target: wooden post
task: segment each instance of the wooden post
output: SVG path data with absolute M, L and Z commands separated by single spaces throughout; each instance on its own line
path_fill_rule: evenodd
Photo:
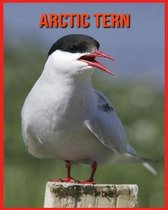
M 103 184 L 97 184 L 93 185 L 89 184 L 65 183 L 55 182 L 47 182 L 46 187 L 44 202 L 44 208 L 61 208 L 72 207 L 76 208 L 85 207 L 107 207 L 114 208 L 118 207 L 122 208 L 130 208 L 137 207 L 137 202 L 138 186 L 136 185 L 125 185 Z

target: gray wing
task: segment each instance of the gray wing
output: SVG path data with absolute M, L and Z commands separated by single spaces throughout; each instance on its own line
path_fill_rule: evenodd
M 97 97 L 97 112 L 95 116 L 88 120 L 85 120 L 85 126 L 89 129 L 91 133 L 95 135 L 100 142 L 108 148 L 115 152 L 122 153 L 125 157 L 129 158 L 129 162 L 135 161 L 140 163 L 148 170 L 153 174 L 156 175 L 157 173 L 155 169 L 142 158 L 138 157 L 136 151 L 127 143 L 126 136 L 123 126 L 114 109 L 108 99 L 103 95 L 99 92 L 95 90 L 95 93 Z
M 95 92 L 97 100 L 97 111 L 95 115 L 95 116 L 88 120 L 84 120 L 86 121 L 84 122 L 86 126 L 90 131 L 90 132 L 94 134 L 100 142 L 110 149 L 116 152 L 123 153 L 127 152 L 128 146 L 125 133 L 123 126 L 114 109 L 108 99 L 99 92 L 95 90 Z

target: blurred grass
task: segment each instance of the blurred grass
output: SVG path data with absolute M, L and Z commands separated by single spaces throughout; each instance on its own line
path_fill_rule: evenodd
M 100 165 L 96 174 L 96 179 L 97 183 L 132 184 L 138 184 L 139 188 L 139 198 L 138 202 L 140 207 L 163 207 L 164 203 L 163 196 L 164 181 L 163 166 L 163 94 L 162 90 L 156 89 L 149 85 L 147 81 L 140 81 L 133 85 L 123 81 L 115 82 L 116 78 L 108 79 L 99 74 L 93 78 L 94 86 L 105 94 L 111 100 L 125 127 L 128 140 L 136 149 L 141 156 L 159 160 L 153 164 L 158 171 L 158 176 L 153 176 L 141 166 L 137 164 L 132 164 Z M 21 125 L 20 114 L 21 108 L 26 96 L 39 76 L 43 68 L 44 63 L 47 58 L 44 53 L 31 46 L 22 46 L 15 48 L 9 48 L 6 45 L 5 54 L 5 149 L 5 166 L 4 170 L 5 176 L 4 193 L 5 197 L 4 202 L 4 207 L 42 207 L 46 181 L 52 178 L 65 177 L 65 171 L 64 163 L 60 161 L 51 159 L 38 159 L 28 154 L 23 143 L 21 133 Z M 84 165 L 80 166 L 73 166 L 72 173 L 76 179 L 83 179 L 88 177 L 90 172 L 90 166 Z

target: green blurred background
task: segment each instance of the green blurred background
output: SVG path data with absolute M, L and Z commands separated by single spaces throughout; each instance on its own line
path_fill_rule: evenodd
M 97 183 L 126 184 L 137 184 L 139 187 L 139 194 L 138 199 L 139 207 L 163 207 L 164 203 L 164 175 L 163 166 L 164 162 L 163 143 L 163 71 L 164 67 L 163 56 L 164 49 L 163 32 L 163 4 L 96 4 L 94 5 L 86 4 L 42 4 L 8 4 L 4 6 L 5 22 L 5 110 L 5 166 L 4 171 L 5 175 L 4 192 L 4 207 L 42 207 L 46 182 L 50 179 L 64 177 L 65 175 L 65 166 L 63 162 L 52 159 L 38 159 L 28 154 L 22 139 L 21 132 L 21 118 L 20 116 L 21 108 L 28 93 L 41 73 L 46 59 L 47 52 L 53 41 L 62 36 L 69 33 L 85 33 L 94 37 L 101 43 L 101 50 L 117 57 L 117 62 L 108 67 L 116 74 L 113 78 L 100 72 L 94 75 L 93 80 L 94 87 L 103 93 L 110 99 L 123 123 L 126 131 L 129 143 L 135 148 L 140 156 L 149 158 L 156 160 L 151 164 L 158 170 L 158 175 L 154 176 L 151 174 L 139 164 L 121 164 L 111 165 L 107 164 L 99 166 L 95 178 Z M 109 12 L 113 11 L 131 14 L 131 29 L 95 29 L 92 21 L 91 27 L 86 30 L 78 29 L 39 29 L 38 22 L 41 12 L 86 12 L 90 14 L 97 12 Z M 90 171 L 90 166 L 86 165 L 80 166 L 73 166 L 72 175 L 77 179 L 83 179 L 88 178 Z M 110 65 L 106 61 L 105 64 Z

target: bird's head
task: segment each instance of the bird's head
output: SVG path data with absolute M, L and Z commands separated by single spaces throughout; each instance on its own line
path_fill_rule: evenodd
M 81 34 L 71 34 L 61 38 L 53 44 L 49 51 L 48 56 L 48 61 L 57 72 L 57 73 L 66 74 L 80 74 L 84 72 L 91 72 L 92 69 L 96 69 L 101 70 L 110 74 L 112 74 L 112 72 L 106 67 L 102 64 L 96 60 L 96 57 L 101 57 L 109 59 L 114 61 L 114 58 L 113 58 L 109 55 L 100 51 L 99 50 L 99 43 L 93 38 L 89 36 Z

